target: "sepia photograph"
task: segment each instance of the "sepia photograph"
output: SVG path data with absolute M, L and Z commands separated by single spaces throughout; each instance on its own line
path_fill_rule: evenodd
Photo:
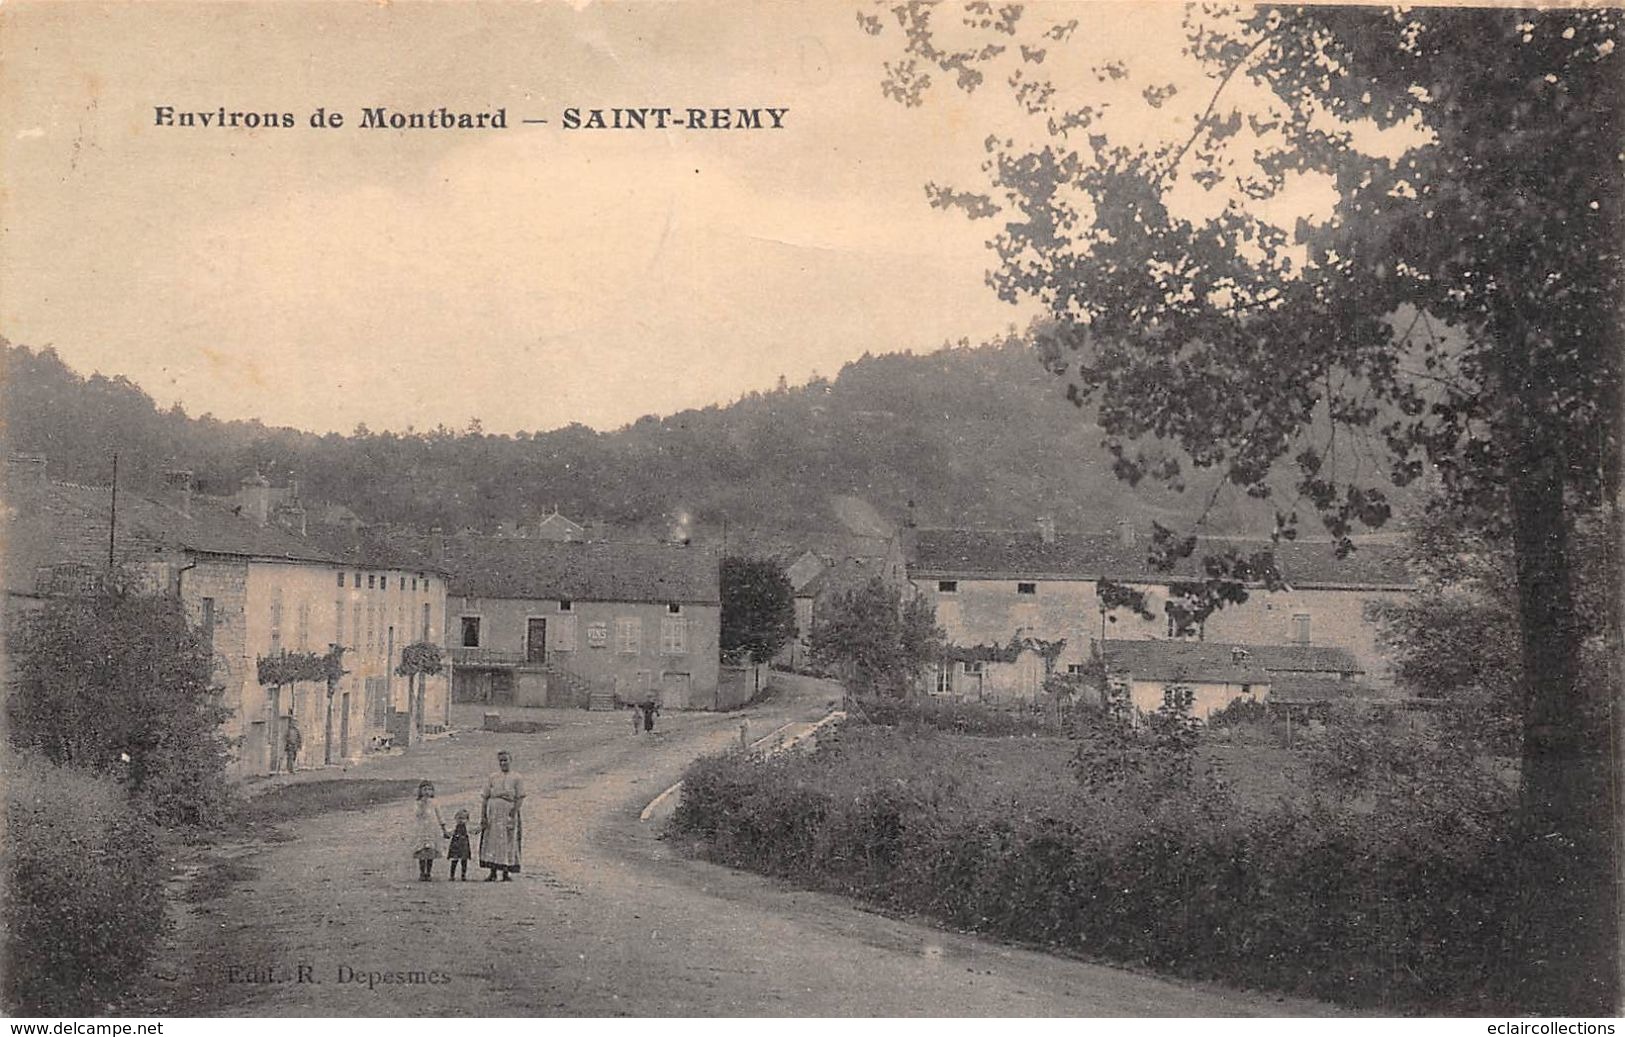
M 1118 1019 L 1474 1020 L 1495 1035 L 1611 1035 L 1622 1008 L 1622 428 L 1625 309 L 1625 8 L 1035 1 L 189 0 L 161 3 L 16 0 L 0 5 L 0 541 L 5 585 L 0 723 L 0 1009 L 16 1033 L 164 1035 L 164 1021 L 305 1019 L 324 1035 L 372 1018 L 423 1032 L 490 1019 Z

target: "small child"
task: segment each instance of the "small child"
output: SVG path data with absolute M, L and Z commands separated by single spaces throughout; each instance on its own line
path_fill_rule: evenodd
M 419 864 L 419 881 L 431 881 L 432 861 L 438 857 L 440 840 L 445 837 L 446 828 L 434 802 L 435 791 L 433 783 L 426 780 L 419 783 L 413 832 L 413 855 Z
M 470 815 L 468 809 L 458 809 L 454 816 L 454 830 L 445 834 L 450 843 L 447 853 L 449 864 L 448 881 L 452 881 L 457 877 L 459 865 L 461 866 L 461 881 L 466 881 L 467 866 L 472 854 L 469 825 Z M 476 826 L 474 830 L 475 834 L 483 830 L 483 826 Z

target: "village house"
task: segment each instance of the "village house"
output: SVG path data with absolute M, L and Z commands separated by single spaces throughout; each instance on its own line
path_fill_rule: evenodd
M 1210 540 L 1173 573 L 1154 572 L 1146 561 L 1147 549 L 1127 523 L 1110 533 L 1059 532 L 1050 520 L 1041 519 L 1031 531 L 908 530 L 906 540 L 909 579 L 935 608 L 937 623 L 947 634 L 947 649 L 926 675 L 926 689 L 937 694 L 997 701 L 1038 700 L 1050 675 L 1086 676 L 1099 667 L 1100 641 L 1174 641 L 1175 629 L 1165 612 L 1171 583 L 1198 578 L 1201 553 L 1232 545 L 1247 553 L 1271 548 L 1270 544 Z M 1297 541 L 1274 546 L 1276 564 L 1288 586 L 1280 590 L 1250 587 L 1248 601 L 1215 612 L 1187 639 L 1248 647 L 1279 645 L 1341 649 L 1369 683 L 1384 684 L 1391 679 L 1375 625 L 1366 615 L 1367 604 L 1409 594 L 1415 589 L 1398 548 L 1388 543 L 1363 544 L 1346 559 L 1336 558 L 1331 544 Z M 1144 593 L 1149 619 L 1124 606 L 1101 601 L 1100 586 L 1106 580 Z
M 665 544 L 467 537 L 453 538 L 444 545 L 444 563 L 450 574 L 450 608 L 445 621 L 453 673 L 453 694 L 457 701 L 534 706 L 609 707 L 618 703 L 655 701 L 667 709 L 705 709 L 722 707 L 719 688 L 720 612 L 718 557 L 697 547 Z
M 1246 645 L 1180 640 L 1108 640 L 1101 642 L 1104 668 L 1107 678 L 1122 682 L 1135 709 L 1146 713 L 1162 706 L 1168 689 L 1178 686 L 1191 691 L 1191 715 L 1202 720 L 1238 699 L 1260 702 L 1277 700 L 1276 689 L 1285 690 L 1290 698 L 1309 686 L 1326 687 L 1328 692 L 1348 695 L 1369 691 L 1360 681 L 1363 671 L 1351 652 L 1339 647 L 1307 645 Z
M 233 744 L 232 773 L 239 777 L 277 772 L 287 767 L 282 748 L 288 723 L 298 725 L 303 741 L 297 768 L 359 761 L 369 750 L 446 726 L 450 714 L 446 674 L 423 680 L 421 711 L 406 679 L 394 673 L 402 648 L 417 640 L 437 641 L 443 626 L 446 586 L 442 575 L 426 563 L 377 551 L 376 546 L 310 538 L 274 522 L 270 495 L 254 496 L 264 481 L 249 480 L 247 500 L 203 497 L 195 492 L 191 472 L 167 472 L 164 493 L 150 496 L 113 490 L 49 481 L 42 460 L 18 458 L 8 464 L 6 491 L 10 510 L 6 566 L 8 620 L 58 595 L 92 591 L 113 564 L 141 591 L 177 596 L 214 653 L 214 676 L 229 714 L 223 731 Z M 259 684 L 259 660 L 285 653 L 327 653 L 332 645 L 343 645 L 343 674 L 329 700 L 325 683 L 297 683 L 280 689 Z M 253 506 L 256 498 L 268 501 L 265 511 Z
M 840 595 L 855 589 L 876 578 L 904 593 L 912 594 L 900 535 L 872 536 L 853 534 L 817 538 L 792 557 L 786 566 L 786 574 L 792 586 L 796 633 L 775 659 L 776 663 L 794 669 L 805 664 L 809 656 L 812 632 L 818 610 L 827 606 Z

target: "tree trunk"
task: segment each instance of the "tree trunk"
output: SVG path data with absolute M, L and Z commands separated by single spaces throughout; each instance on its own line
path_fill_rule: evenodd
M 1611 730 L 1607 709 L 1598 708 L 1596 691 L 1582 686 L 1578 666 L 1583 637 L 1577 623 L 1570 580 L 1569 525 L 1565 509 L 1565 465 L 1560 450 L 1542 440 L 1533 421 L 1525 426 L 1510 483 L 1524 675 L 1523 735 L 1520 804 L 1526 842 L 1521 954 L 1532 966 L 1530 995 L 1553 1009 L 1578 1014 L 1610 1014 L 1615 1010 L 1617 906 Z

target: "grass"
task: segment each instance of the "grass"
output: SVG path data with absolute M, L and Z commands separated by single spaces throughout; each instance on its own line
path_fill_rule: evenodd
M 338 810 L 360 810 L 409 798 L 416 794 L 418 783 L 417 779 L 380 779 L 344 778 L 288 784 L 246 800 L 237 809 L 233 818 L 235 823 L 247 825 L 272 824 Z

